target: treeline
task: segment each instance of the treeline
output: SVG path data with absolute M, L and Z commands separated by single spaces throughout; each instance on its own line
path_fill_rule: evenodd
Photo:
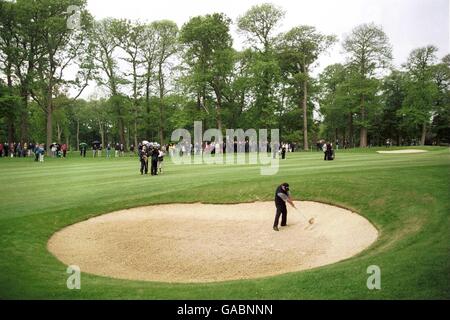
M 380 27 L 373 24 L 365 24 L 355 27 L 346 39 L 341 40 L 348 62 L 329 66 L 317 77 L 312 76 L 319 57 L 339 42 L 336 36 L 323 34 L 312 26 L 300 25 L 284 33 L 277 32 L 286 12 L 271 4 L 256 5 L 245 12 L 234 22 L 224 14 L 216 13 L 192 18 L 179 28 L 175 22 L 164 20 L 147 23 L 122 19 L 106 19 L 96 22 L 86 9 L 86 0 L 18 0 L 14 2 L 0 0 L 0 139 L 7 141 L 65 143 L 74 146 L 99 139 L 102 143 L 118 142 L 128 146 L 144 139 L 168 143 L 172 130 L 180 127 L 192 129 L 194 121 L 203 121 L 203 128 L 279 128 L 282 141 L 299 143 L 306 150 L 319 139 L 347 141 L 349 145 L 365 147 L 369 144 L 382 144 L 386 138 L 400 143 L 448 143 L 450 134 L 450 56 L 437 62 L 435 46 L 415 49 L 401 70 L 392 70 L 392 48 L 386 35 Z M 246 40 L 243 50 L 235 51 L 230 28 L 234 23 Z M 97 86 L 101 96 L 92 96 L 88 101 L 78 98 L 89 84 Z

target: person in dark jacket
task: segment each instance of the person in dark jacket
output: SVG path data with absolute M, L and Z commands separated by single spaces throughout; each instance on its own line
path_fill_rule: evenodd
M 327 143 L 326 148 L 326 160 L 334 160 L 333 151 L 333 149 L 331 143 Z
M 139 157 L 141 165 L 140 170 L 142 176 L 144 173 L 147 174 L 148 174 L 148 157 L 147 150 L 146 146 L 143 146 L 141 150 L 139 152 Z
M 157 170 L 159 154 L 159 151 L 157 147 L 156 146 L 151 149 L 151 175 L 158 175 Z
M 275 195 L 275 199 L 276 213 L 274 222 L 273 226 L 273 230 L 280 231 L 278 227 L 280 215 L 282 216 L 281 226 L 286 226 L 287 222 L 287 211 L 286 202 L 288 202 L 292 207 L 296 208 L 290 196 L 289 189 L 289 183 L 284 183 L 276 188 Z
M 286 157 L 286 146 L 284 143 L 281 149 L 281 153 L 282 159 L 285 159 Z

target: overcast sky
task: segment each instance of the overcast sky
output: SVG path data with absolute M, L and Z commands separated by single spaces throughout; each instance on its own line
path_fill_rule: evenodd
M 278 31 L 285 31 L 297 25 L 305 24 L 314 26 L 320 31 L 327 34 L 336 34 L 341 41 L 356 25 L 367 22 L 374 22 L 382 27 L 387 34 L 393 46 L 394 65 L 398 67 L 405 62 L 410 51 L 415 48 L 432 44 L 438 47 L 438 58 L 442 57 L 450 52 L 449 43 L 450 15 L 449 0 L 296 0 L 274 0 L 270 1 L 250 0 L 88 0 L 88 10 L 98 19 L 108 17 L 134 19 L 151 22 L 155 20 L 168 19 L 175 21 L 180 28 L 191 17 L 216 12 L 223 12 L 235 22 L 237 17 L 241 15 L 253 5 L 268 2 L 276 5 L 286 10 L 286 15 Z M 328 55 L 321 58 L 315 73 L 332 63 L 344 61 L 341 43 L 338 43 Z M 244 40 L 237 34 L 235 24 L 232 28 L 235 49 L 241 49 Z

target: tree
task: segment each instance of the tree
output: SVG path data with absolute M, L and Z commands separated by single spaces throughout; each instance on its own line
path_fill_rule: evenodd
M 400 111 L 407 121 L 414 126 L 421 127 L 421 133 L 420 144 L 424 146 L 427 133 L 434 109 L 434 105 L 437 92 L 437 88 L 436 84 L 433 80 L 433 65 L 436 59 L 436 54 L 437 48 L 433 46 L 429 46 L 412 50 L 405 65 L 408 72 L 408 79 L 406 92 L 406 96 L 404 100 L 403 105 Z
M 4 84 L 0 78 L 0 119 L 2 118 L 6 121 L 8 128 L 7 136 L 8 140 L 8 144 L 14 142 L 14 120 L 17 116 L 18 111 L 21 103 L 20 97 L 15 93 L 17 90 L 12 89 L 8 86 Z
M 154 78 L 154 70 L 156 63 L 156 54 L 158 47 L 157 34 L 155 28 L 155 26 L 152 22 L 151 24 L 145 24 L 143 28 L 142 35 L 143 40 L 140 46 L 140 53 L 142 56 L 144 72 L 143 75 L 143 80 L 142 78 L 145 94 L 144 93 L 145 114 L 145 123 L 150 123 L 151 115 L 150 116 L 151 102 L 151 86 L 153 82 Z M 147 139 L 150 139 L 151 135 L 151 126 L 147 125 L 145 127 L 145 134 Z
M 186 47 L 184 59 L 189 68 L 190 76 L 197 92 L 199 92 L 204 102 L 206 94 L 205 91 L 207 86 L 214 92 L 216 99 L 216 121 L 219 130 L 222 130 L 222 112 L 224 93 L 225 88 L 227 85 L 226 79 L 231 73 L 233 66 L 234 52 L 232 48 L 232 39 L 229 31 L 229 27 L 231 20 L 223 14 L 215 14 L 191 18 L 181 29 L 180 40 Z
M 438 92 L 437 93 L 435 108 L 432 124 L 432 129 L 436 136 L 436 142 L 438 145 L 442 142 L 450 143 L 450 54 L 443 57 L 441 63 L 434 66 L 432 71 L 433 75 L 433 80 L 437 87 Z
M 2 1 L 0 3 L 0 57 L 1 69 L 6 78 L 6 85 L 1 84 L 0 91 L 0 107 L 1 115 L 4 116 L 8 124 L 8 144 L 14 141 L 14 124 L 18 109 L 19 104 L 15 103 L 10 104 L 14 99 L 14 92 L 15 90 L 13 82 L 14 73 L 13 69 L 15 60 L 17 55 L 17 48 L 14 44 L 14 37 L 16 20 L 16 5 L 10 2 Z
M 254 6 L 247 11 L 244 15 L 238 18 L 237 23 L 240 32 L 245 35 L 252 48 L 255 52 L 251 56 L 251 64 L 250 68 L 253 80 L 254 105 L 256 109 L 252 117 L 255 119 L 254 124 L 260 127 L 267 127 L 275 124 L 276 120 L 274 119 L 275 109 L 277 104 L 275 95 L 277 82 L 279 81 L 280 71 L 277 58 L 274 51 L 275 37 L 274 32 L 285 15 L 283 10 L 271 4 L 266 4 L 268 3 Z
M 164 107 L 165 104 L 164 99 L 168 91 L 167 88 L 166 70 L 169 65 L 169 59 L 175 54 L 176 54 L 179 48 L 178 43 L 178 27 L 175 22 L 168 20 L 154 21 L 152 24 L 156 34 L 156 40 L 155 61 L 157 69 L 157 83 L 159 95 L 159 135 L 160 143 L 164 143 L 164 122 L 165 124 Z
M 392 70 L 390 75 L 389 75 L 383 79 L 382 90 L 383 110 L 377 126 L 384 139 L 390 139 L 395 138 L 398 146 L 402 144 L 402 139 L 407 134 L 401 126 L 402 122 L 402 115 L 399 111 L 402 107 L 406 92 L 407 75 L 404 72 L 396 70 Z
M 105 19 L 95 23 L 90 33 L 90 40 L 93 46 L 93 58 L 98 72 L 95 77 L 98 84 L 105 87 L 109 90 L 111 97 L 112 108 L 117 120 L 118 126 L 118 131 L 120 143 L 126 146 L 125 135 L 125 112 L 122 105 L 123 97 L 120 91 L 120 87 L 126 84 L 126 81 L 120 76 L 120 72 L 115 53 L 120 44 L 117 36 L 121 29 L 121 24 L 120 20 L 114 19 Z
M 320 54 L 327 50 L 332 44 L 336 42 L 336 37 L 331 35 L 324 35 L 319 32 L 314 27 L 305 25 L 292 28 L 291 30 L 281 36 L 281 40 L 279 45 L 280 55 L 280 63 L 286 74 L 289 85 L 293 86 L 298 97 L 298 107 L 303 111 L 303 134 L 304 150 L 308 150 L 308 114 L 307 110 L 309 73 L 313 65 L 317 60 Z
M 116 27 L 116 36 L 118 45 L 125 53 L 127 57 L 121 58 L 131 66 L 131 73 L 124 72 L 124 79 L 131 77 L 130 81 L 132 88 L 132 94 L 131 98 L 132 106 L 134 135 L 134 144 L 136 147 L 138 143 L 137 132 L 137 127 L 139 106 L 139 102 L 141 82 L 142 75 L 138 73 L 140 68 L 144 62 L 141 51 L 144 40 L 144 26 L 139 23 L 133 23 L 128 20 L 119 20 Z
M 270 50 L 274 40 L 273 32 L 285 15 L 285 12 L 281 9 L 269 3 L 265 3 L 260 5 L 256 5 L 249 9 L 243 16 L 239 17 L 237 22 L 239 30 L 247 35 L 247 40 L 255 49 L 266 52 Z
M 12 2 L 2 0 L 0 3 L 0 60 L 3 64 L 2 70 L 6 77 L 6 81 L 10 92 L 14 86 L 18 86 L 18 93 L 21 97 L 21 103 L 16 104 L 15 117 L 20 118 L 20 140 L 22 143 L 28 140 L 28 108 L 30 93 L 38 59 L 42 53 L 43 40 L 40 23 L 37 18 L 40 17 L 39 4 L 34 2 L 23 0 Z M 11 118 L 8 120 L 9 126 L 9 136 L 12 137 L 15 131 L 14 126 L 15 119 Z
M 381 28 L 372 23 L 370 24 L 362 24 L 353 29 L 350 35 L 344 40 L 343 47 L 348 56 L 348 64 L 353 69 L 355 76 L 359 77 L 359 86 L 358 90 L 359 100 L 359 111 L 360 117 L 359 121 L 360 129 L 360 147 L 367 147 L 367 138 L 368 128 L 370 124 L 367 117 L 368 110 L 367 107 L 367 99 L 374 98 L 377 90 L 374 86 L 377 72 L 387 67 L 392 59 L 392 49 L 387 36 Z
M 347 142 L 350 146 L 354 146 L 354 116 L 357 110 L 354 106 L 358 104 L 358 98 L 354 90 L 356 83 L 356 79 L 352 75 L 351 70 L 347 67 L 341 64 L 334 64 L 326 67 L 319 77 L 320 89 L 319 99 L 320 111 L 324 118 L 323 122 L 326 128 L 326 134 L 329 139 L 334 136 L 335 140 L 339 139 L 338 131 L 342 131 L 342 143 Z
M 35 2 L 35 13 L 38 14 L 38 26 L 37 31 L 42 39 L 39 49 L 41 52 L 36 62 L 36 67 L 30 92 L 32 97 L 45 112 L 46 116 L 46 142 L 47 146 L 51 145 L 53 138 L 53 125 L 54 97 L 59 94 L 64 86 L 71 85 L 76 85 L 81 87 L 75 99 L 78 97 L 87 85 L 90 75 L 91 64 L 83 62 L 84 54 L 88 52 L 86 38 L 86 32 L 90 18 L 86 11 L 81 11 L 80 29 L 69 29 L 67 20 L 70 13 L 66 10 L 71 6 L 76 5 L 82 10 L 87 3 L 83 0 L 62 0 L 58 1 L 52 0 L 43 0 L 39 2 Z M 79 68 L 75 79 L 71 81 L 65 80 L 65 72 L 71 66 L 76 66 Z M 46 152 L 51 153 L 50 148 Z M 79 80 L 84 77 L 83 81 Z

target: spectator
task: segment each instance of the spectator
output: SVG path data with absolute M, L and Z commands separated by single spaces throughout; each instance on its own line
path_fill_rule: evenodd
M 22 157 L 27 157 L 28 155 L 28 144 L 25 142 L 23 146 L 22 153 Z
M 116 143 L 115 148 L 115 157 L 117 158 L 119 155 L 120 150 L 120 146 L 119 143 Z
M 16 144 L 15 151 L 16 157 L 21 157 L 22 153 L 22 147 L 20 142 Z
M 3 145 L 3 149 L 4 157 L 8 157 L 9 146 L 7 142 L 6 141 Z
M 67 149 L 67 147 L 68 149 L 67 144 L 63 144 L 61 147 L 62 153 L 63 153 L 63 157 L 66 158 Z
M 55 157 L 56 156 L 57 148 L 56 143 L 54 143 L 51 145 L 51 149 L 52 157 Z
M 44 146 L 45 145 L 41 144 L 39 150 L 39 160 L 40 162 L 44 162 L 45 151 Z
M 80 143 L 80 156 L 85 157 L 86 157 L 87 144 L 83 142 L 84 143 Z
M 327 160 L 328 156 L 327 149 L 327 144 L 325 143 L 324 142 L 322 146 L 322 150 L 324 153 L 324 160 Z
M 165 154 L 165 149 L 163 146 L 159 151 L 157 166 L 157 168 L 160 174 L 162 173 L 162 166 Z
M 121 143 L 120 146 L 120 156 L 123 157 L 124 155 L 124 153 L 125 149 L 124 144 Z
M 106 157 L 109 158 L 110 158 L 111 145 L 112 144 L 108 143 L 106 149 Z

